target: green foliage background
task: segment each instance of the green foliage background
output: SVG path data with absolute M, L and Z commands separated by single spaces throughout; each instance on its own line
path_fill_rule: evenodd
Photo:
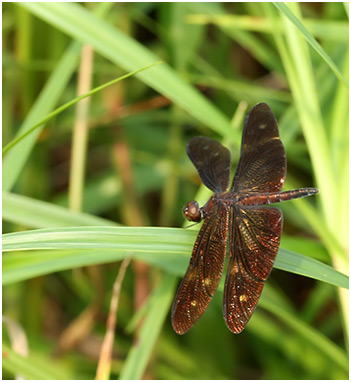
M 148 264 L 149 299 L 135 312 L 133 300 L 138 288 L 133 266 L 128 268 L 121 292 L 111 378 L 132 379 L 348 379 L 348 373 L 348 271 L 348 3 L 87 3 L 3 3 L 3 142 L 4 146 L 47 117 L 54 109 L 76 98 L 77 76 L 83 43 L 93 46 L 93 88 L 163 59 L 161 63 L 96 93 L 90 101 L 88 146 L 78 143 L 71 145 L 75 114 L 74 107 L 69 107 L 18 142 L 3 157 L 3 351 L 3 377 L 12 378 L 16 372 L 29 379 L 93 379 L 104 333 L 112 286 L 122 259 L 129 255 Z M 284 233 L 275 269 L 265 287 L 259 306 L 244 332 L 236 337 L 224 325 L 221 310 L 222 285 L 202 320 L 186 335 L 179 337 L 172 331 L 169 312 L 179 277 L 184 274 L 198 226 L 188 230 L 163 227 L 182 227 L 181 207 L 194 197 L 199 184 L 195 171 L 185 153 L 185 146 L 190 137 L 201 134 L 220 139 L 231 148 L 234 165 L 238 160 L 243 117 L 257 102 L 267 102 L 276 114 L 288 160 L 286 189 L 316 185 L 321 192 L 317 197 L 281 204 L 284 215 Z M 83 337 L 68 349 L 62 349 L 62 331 L 97 299 L 99 308 Z M 122 155 L 115 146 L 122 142 L 128 148 L 137 212 L 146 227 L 137 227 L 123 177 L 115 161 L 115 155 Z M 23 329 L 29 345 L 29 357 L 20 356 L 14 347 L 13 329 L 17 322 Z M 73 211 L 69 188 L 78 190 L 81 185 L 82 211 Z M 79 173 L 70 178 L 70 159 L 77 155 L 84 162 Z M 210 193 L 201 187 L 196 199 L 204 203 Z

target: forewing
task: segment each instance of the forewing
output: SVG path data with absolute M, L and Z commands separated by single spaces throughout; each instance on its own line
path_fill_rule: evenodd
M 286 157 L 284 148 L 279 136 L 277 121 L 272 111 L 266 103 L 260 103 L 254 107 L 249 113 L 245 121 L 243 133 L 240 158 L 233 181 L 231 188 L 231 192 L 248 192 L 252 193 L 269 192 L 277 192 L 281 191 L 285 179 L 286 169 Z
M 232 207 L 229 220 L 230 230 L 230 255 L 227 272 L 224 291 L 223 313 L 225 321 L 229 329 L 234 333 L 240 333 L 244 328 L 251 317 L 256 307 L 262 291 L 264 284 L 272 269 L 279 247 L 283 220 L 283 216 L 280 209 L 273 207 L 265 207 L 242 206 L 238 207 Z
M 228 211 L 226 207 L 222 205 L 215 205 L 206 218 L 196 240 L 188 269 L 180 285 L 173 304 L 172 311 L 172 324 L 175 331 L 179 334 L 183 334 L 189 330 L 200 318 L 209 304 L 219 284 L 223 270 L 226 251 L 226 246 L 228 226 Z
M 190 140 L 187 146 L 187 153 L 197 170 L 202 181 L 208 188 L 214 192 L 220 193 L 227 190 L 229 183 L 231 158 L 229 150 L 218 142 L 209 138 L 199 136 L 201 137 L 195 137 Z

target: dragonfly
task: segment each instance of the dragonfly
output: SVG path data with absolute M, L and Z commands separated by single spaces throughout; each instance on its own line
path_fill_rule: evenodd
M 224 287 L 223 302 L 223 314 L 225 322 L 230 331 L 237 334 L 241 333 L 252 316 L 260 298 L 264 284 L 271 272 L 279 248 L 283 222 L 283 214 L 279 208 L 267 205 L 317 194 L 318 188 L 303 188 L 282 192 L 286 174 L 286 154 L 279 136 L 277 120 L 267 103 L 260 103 L 252 108 L 245 119 L 242 140 L 240 157 L 230 189 L 227 191 L 230 179 L 231 159 L 229 150 L 217 141 L 203 136 L 191 138 L 187 146 L 187 154 L 197 170 L 201 181 L 214 193 L 202 208 L 196 201 L 189 202 L 183 209 L 184 216 L 190 221 L 197 222 L 204 221 L 196 239 L 188 268 L 176 294 L 172 308 L 172 324 L 176 333 L 184 334 L 199 320 L 207 308 L 220 282 L 224 268 L 228 242 L 229 250 L 229 258 Z

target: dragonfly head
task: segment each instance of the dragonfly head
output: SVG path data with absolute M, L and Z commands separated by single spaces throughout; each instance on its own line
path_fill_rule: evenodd
M 202 210 L 199 206 L 198 202 L 194 201 L 191 201 L 185 206 L 183 210 L 183 214 L 186 219 L 190 221 L 199 222 L 202 220 L 203 216 Z

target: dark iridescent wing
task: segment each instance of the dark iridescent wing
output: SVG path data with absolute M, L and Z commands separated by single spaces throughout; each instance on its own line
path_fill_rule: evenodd
M 201 137 L 195 137 L 190 140 L 187 146 L 187 153 L 197 170 L 202 181 L 208 188 L 214 192 L 220 193 L 227 190 L 229 183 L 231 158 L 229 150 L 218 142 L 209 138 L 199 136 Z
M 283 145 L 279 138 L 277 122 L 273 113 L 267 104 L 261 103 L 252 108 L 245 121 L 241 149 L 241 154 L 240 158 L 233 181 L 230 192 L 248 192 L 252 193 L 267 192 L 277 192 L 281 191 L 285 179 L 286 169 L 286 157 Z
M 199 233 L 195 243 L 189 266 L 176 294 L 172 309 L 172 325 L 177 334 L 183 334 L 189 330 L 199 319 L 206 309 L 212 298 L 219 284 L 223 270 L 226 251 L 226 246 L 228 226 L 228 209 L 223 205 L 219 204 L 215 204 L 207 216 Z
M 230 255 L 224 290 L 223 313 L 228 328 L 234 333 L 240 333 L 244 328 L 251 317 L 256 307 L 262 291 L 264 283 L 271 271 L 279 248 L 283 220 L 283 216 L 280 209 L 273 207 L 240 206 L 231 208 L 229 223 L 230 225 Z

